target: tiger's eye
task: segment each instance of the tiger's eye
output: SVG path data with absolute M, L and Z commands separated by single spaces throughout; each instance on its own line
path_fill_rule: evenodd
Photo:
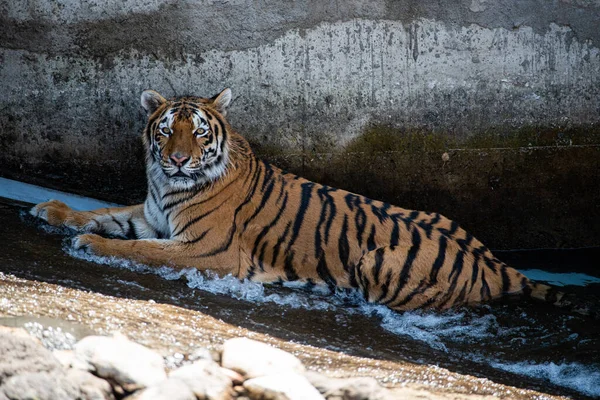
M 203 128 L 198 128 L 194 133 L 196 137 L 200 137 L 207 136 L 205 135 L 209 132 Z
M 171 129 L 167 127 L 163 127 L 161 130 L 161 133 L 167 136 L 169 136 L 171 133 Z

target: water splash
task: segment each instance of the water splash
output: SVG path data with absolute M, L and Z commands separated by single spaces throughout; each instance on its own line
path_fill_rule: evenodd
M 544 379 L 556 385 L 570 388 L 590 396 L 596 397 L 600 396 L 600 371 L 596 368 L 591 367 L 578 363 L 568 363 L 556 364 L 552 362 L 538 364 L 531 362 L 506 363 L 494 361 L 489 364 L 495 368 L 521 375 L 532 377 L 538 379 Z

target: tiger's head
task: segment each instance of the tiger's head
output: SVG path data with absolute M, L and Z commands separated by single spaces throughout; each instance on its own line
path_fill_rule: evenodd
M 226 172 L 229 159 L 229 149 L 227 133 L 228 125 L 224 117 L 231 98 L 230 88 L 211 98 L 189 97 L 176 98 L 167 100 L 154 90 L 145 90 L 141 96 L 141 104 L 150 116 L 144 134 L 144 141 L 147 151 L 149 173 L 158 178 L 165 178 L 171 186 L 181 189 L 189 189 L 217 179 Z

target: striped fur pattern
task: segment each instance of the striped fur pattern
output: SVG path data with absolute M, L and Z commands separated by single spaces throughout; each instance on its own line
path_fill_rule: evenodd
M 246 140 L 232 130 L 224 116 L 232 93 L 227 89 L 211 99 L 189 97 L 167 100 L 154 91 L 143 92 L 142 104 L 150 115 L 143 137 L 147 153 L 148 197 L 142 205 L 77 213 L 56 200 L 33 207 L 32 213 L 55 225 L 68 226 L 83 233 L 76 238 L 75 245 L 97 255 L 122 257 L 148 264 L 192 267 L 261 282 L 297 281 L 309 286 L 326 285 L 332 288 L 356 288 L 368 301 L 384 304 L 396 311 L 429 307 L 444 309 L 457 305 L 480 303 L 508 294 L 521 293 L 558 304 L 563 295 L 547 286 L 530 282 L 524 275 L 502 263 L 484 245 L 454 222 L 437 213 L 408 210 L 346 191 L 318 184 L 281 170 L 256 158 Z

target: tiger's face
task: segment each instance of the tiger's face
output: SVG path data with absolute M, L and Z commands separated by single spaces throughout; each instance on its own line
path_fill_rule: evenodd
M 187 189 L 215 180 L 226 172 L 228 160 L 227 125 L 224 116 L 231 99 L 231 91 L 226 89 L 218 95 L 210 99 L 194 97 L 187 97 L 167 100 L 155 91 L 147 90 L 142 93 L 141 102 L 149 115 L 149 119 L 144 136 L 144 141 L 147 147 L 151 171 L 155 174 L 164 174 L 170 185 L 176 188 Z

